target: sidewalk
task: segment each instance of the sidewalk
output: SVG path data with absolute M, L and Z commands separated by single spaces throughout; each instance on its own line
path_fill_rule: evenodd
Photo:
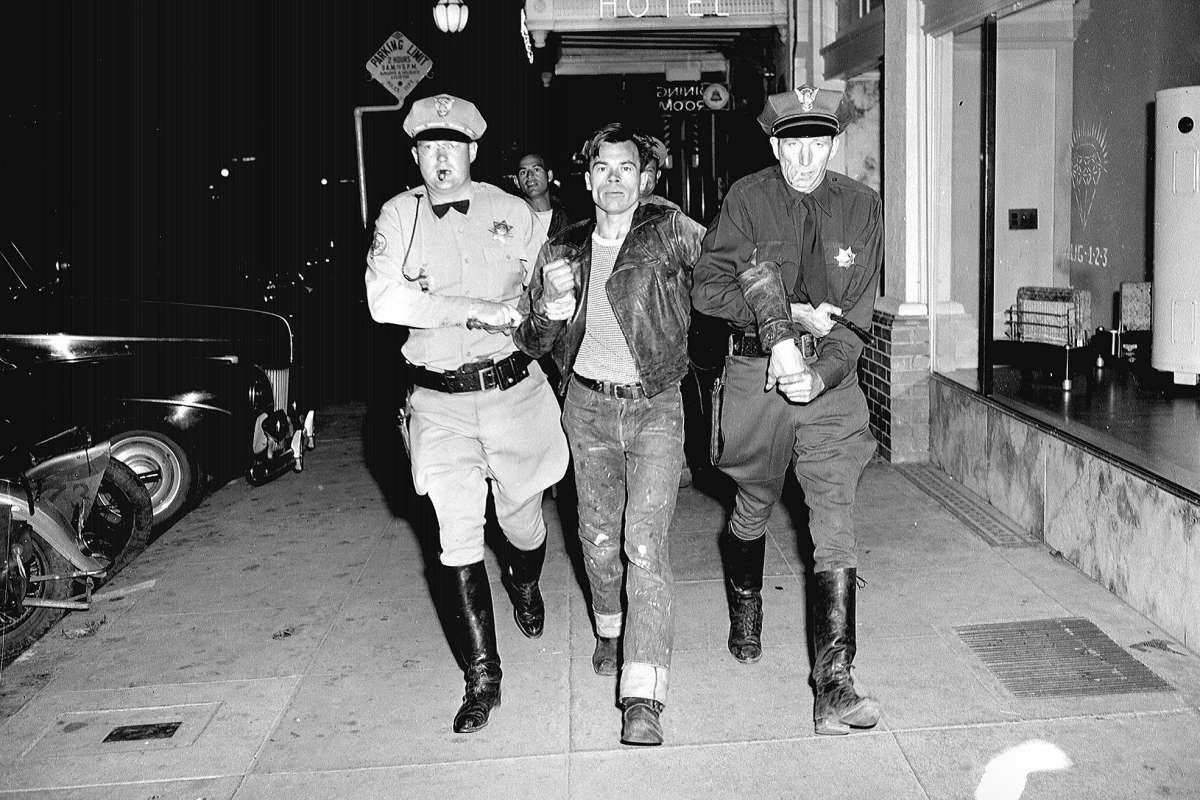
M 589 660 L 594 645 L 585 596 L 553 503 L 543 589 L 547 601 L 546 633 L 538 640 L 523 639 L 511 618 L 511 607 L 490 551 L 505 699 L 485 730 L 467 737 L 449 729 L 463 690 L 458 671 L 431 599 L 425 568 L 436 557 L 407 518 L 395 515 L 379 483 L 389 483 L 381 444 L 364 455 L 362 407 L 336 408 L 318 417 L 318 445 L 302 472 L 257 489 L 232 481 L 181 520 L 106 588 L 92 611 L 70 615 L 0 676 L 0 798 L 972 798 L 986 765 L 1001 752 L 1029 740 L 1046 740 L 1064 752 L 1074 766 L 1060 771 L 1033 772 L 1022 793 L 995 794 L 992 798 L 1200 798 L 1200 659 L 1043 546 L 993 547 L 890 465 L 873 463 L 859 488 L 860 576 L 856 673 L 859 688 L 876 695 L 885 709 L 881 724 L 873 730 L 843 737 L 816 737 L 804 634 L 804 562 L 786 509 L 776 511 L 766 560 L 764 659 L 740 665 L 726 652 L 727 614 L 716 538 L 726 515 L 722 503 L 695 487 L 682 490 L 672 532 L 672 561 L 676 579 L 676 641 L 664 747 L 643 749 L 620 745 L 615 679 L 595 676 Z M 957 627 L 1077 616 L 1090 622 L 1171 686 L 1167 690 L 1047 698 L 1014 696 L 965 643 Z M 181 723 L 168 738 L 120 742 L 101 741 L 119 726 Z M 395 511 L 421 521 L 410 498 L 392 497 Z

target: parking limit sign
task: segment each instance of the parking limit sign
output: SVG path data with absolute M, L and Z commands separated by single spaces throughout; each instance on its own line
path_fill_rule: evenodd
M 730 96 L 728 89 L 722 84 L 718 83 L 712 83 L 705 87 L 703 93 L 703 99 L 706 106 L 712 110 L 721 110 L 725 109 L 729 102 Z
M 401 33 L 397 31 L 392 34 L 366 64 L 366 68 L 373 78 L 379 82 L 402 103 L 412 90 L 431 70 L 432 60 Z

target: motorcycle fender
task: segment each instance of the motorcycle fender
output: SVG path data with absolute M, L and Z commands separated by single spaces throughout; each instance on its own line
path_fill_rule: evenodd
M 110 445 L 107 440 L 82 450 L 75 450 L 51 457 L 30 468 L 26 475 L 33 484 L 38 486 L 41 499 L 53 505 L 64 519 L 81 522 L 87 518 L 104 476 L 109 461 Z
M 94 559 L 80 552 L 72 526 L 55 506 L 45 503 L 35 503 L 33 514 L 31 516 L 27 493 L 23 488 L 4 479 L 0 479 L 0 504 L 10 505 L 13 520 L 27 522 L 38 537 L 68 560 L 72 564 L 82 571 L 95 572 L 101 570 L 102 566 Z

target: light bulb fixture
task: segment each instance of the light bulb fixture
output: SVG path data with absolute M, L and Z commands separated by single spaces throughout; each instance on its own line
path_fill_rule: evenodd
M 469 9 L 465 0 L 438 0 L 433 8 L 434 21 L 438 29 L 444 33 L 454 33 L 461 32 L 467 24 L 469 13 Z

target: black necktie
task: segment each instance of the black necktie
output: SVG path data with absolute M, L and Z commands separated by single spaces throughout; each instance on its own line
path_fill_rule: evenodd
M 802 231 L 801 254 L 801 265 L 798 290 L 805 300 L 815 307 L 827 299 L 828 285 L 824 252 L 820 227 L 821 209 L 811 195 L 802 196 L 801 203 L 806 213 Z
M 452 208 L 460 213 L 465 215 L 468 211 L 470 201 L 467 198 L 462 200 L 437 204 L 431 204 L 432 211 L 439 219 L 444 217 L 447 212 Z

